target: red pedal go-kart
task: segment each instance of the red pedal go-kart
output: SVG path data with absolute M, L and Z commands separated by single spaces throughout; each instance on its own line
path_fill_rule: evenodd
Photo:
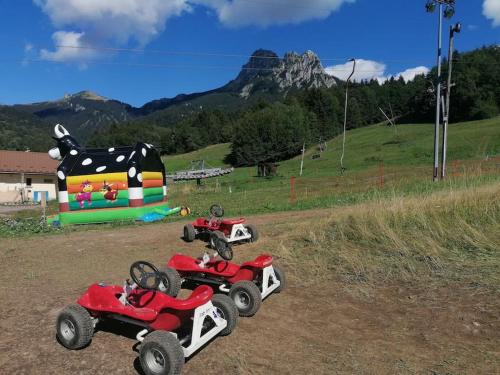
M 212 289 L 207 286 L 201 286 L 195 289 L 186 300 L 177 299 L 157 290 L 165 277 L 155 266 L 147 262 L 139 261 L 131 265 L 130 274 L 134 283 L 130 284 L 127 279 L 124 286 L 106 285 L 102 283 L 91 285 L 88 289 L 78 300 L 76 304 L 72 304 L 63 309 L 58 316 L 56 325 L 58 341 L 68 349 L 79 349 L 88 345 L 92 339 L 96 325 L 100 320 L 111 319 L 118 320 L 142 328 L 136 337 L 140 345 L 140 363 L 146 375 L 179 374 L 186 359 L 217 335 L 228 335 L 235 328 L 238 311 L 228 296 L 214 295 Z
M 232 249 L 228 248 L 222 249 L 217 248 L 218 252 L 211 256 L 207 253 L 198 259 L 181 254 L 174 255 L 169 261 L 165 270 L 165 283 L 162 287 L 181 284 L 187 287 L 199 287 L 199 285 L 207 285 L 212 287 L 215 293 L 221 293 L 228 294 L 238 309 L 240 316 L 252 316 L 257 312 L 263 300 L 272 293 L 279 293 L 286 288 L 286 280 L 285 275 L 281 268 L 273 264 L 273 257 L 269 255 L 260 255 L 254 260 L 239 265 L 229 262 L 233 255 Z M 217 259 L 219 254 L 222 259 Z
M 256 242 L 258 238 L 258 233 L 256 227 L 251 224 L 246 224 L 244 218 L 234 219 L 224 219 L 224 209 L 219 205 L 212 205 L 210 208 L 210 218 L 198 218 L 193 222 L 185 225 L 183 235 L 184 241 L 191 242 L 198 238 L 204 237 L 209 240 L 210 246 L 214 249 L 230 247 L 234 243 Z

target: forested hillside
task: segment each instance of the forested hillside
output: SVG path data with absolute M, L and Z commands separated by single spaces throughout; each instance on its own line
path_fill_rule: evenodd
M 51 138 L 51 126 L 47 123 L 41 120 L 35 116 L 15 109 L 9 106 L 0 106 L 0 149 L 24 151 L 28 149 L 32 151 L 40 151 L 45 152 L 52 146 L 53 142 Z

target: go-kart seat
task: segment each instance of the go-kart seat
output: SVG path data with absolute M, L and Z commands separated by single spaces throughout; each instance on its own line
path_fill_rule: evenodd
M 154 290 L 134 290 L 130 296 L 136 300 L 135 305 L 140 307 L 141 310 L 150 309 L 158 313 L 165 309 L 184 310 L 192 310 L 208 302 L 213 297 L 213 291 L 209 286 L 203 285 L 198 287 L 185 299 L 178 299 L 167 295 L 163 293 L 159 293 Z
M 270 255 L 263 254 L 261 255 L 260 255 L 253 261 L 244 262 L 241 266 L 242 267 L 246 267 L 244 266 L 259 268 L 264 268 L 272 264 L 274 258 Z
M 225 225 L 230 225 L 228 226 L 239 224 L 241 224 L 245 222 L 245 220 L 244 218 L 240 218 L 238 219 L 223 219 L 221 223 Z

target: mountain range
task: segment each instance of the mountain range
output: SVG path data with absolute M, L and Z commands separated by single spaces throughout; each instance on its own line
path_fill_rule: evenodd
M 9 106 L 0 106 L 0 124 L 14 132 L 18 124 L 23 123 L 22 130 L 31 129 L 35 132 L 45 131 L 45 124 L 61 123 L 84 144 L 96 131 L 113 124 L 119 124 L 147 118 L 150 123 L 162 126 L 171 126 L 188 116 L 198 113 L 204 109 L 219 109 L 225 111 L 233 111 L 255 104 L 260 100 L 273 101 L 282 99 L 291 92 L 302 89 L 324 87 L 328 88 L 338 84 L 339 80 L 327 74 L 323 68 L 319 59 L 311 50 L 300 55 L 294 52 L 286 53 L 282 59 L 272 51 L 260 49 L 253 53 L 236 78 L 225 85 L 216 89 L 204 92 L 178 95 L 172 98 L 163 98 L 151 101 L 138 108 L 122 102 L 104 97 L 90 91 L 82 91 L 71 95 L 67 94 L 59 100 Z M 33 147 L 33 145 L 25 145 L 20 148 Z M 1 141 L 0 147 L 6 147 Z

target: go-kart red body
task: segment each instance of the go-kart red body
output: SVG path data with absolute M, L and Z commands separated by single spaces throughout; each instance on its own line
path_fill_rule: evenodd
M 269 255 L 259 255 L 255 260 L 251 261 L 245 262 L 240 265 L 223 260 L 212 259 L 201 268 L 201 260 L 181 254 L 176 254 L 168 261 L 168 267 L 175 269 L 179 273 L 181 277 L 186 277 L 190 275 L 205 274 L 205 275 L 223 279 L 232 284 L 245 280 L 251 281 L 255 280 L 260 272 L 265 268 L 272 265 L 273 257 Z
M 131 291 L 127 298 L 127 305 L 119 301 L 123 293 L 123 286 L 92 284 L 88 289 L 80 298 L 77 303 L 88 310 L 92 317 L 96 318 L 103 317 L 110 314 L 116 314 L 130 318 L 137 321 L 143 322 L 143 325 L 153 330 L 157 330 L 174 331 L 182 326 L 184 322 L 190 319 L 193 315 L 193 311 L 198 307 L 208 302 L 213 297 L 213 292 L 210 287 L 201 285 L 195 289 L 187 299 L 183 300 L 177 299 L 153 290 L 146 290 L 138 288 Z
M 245 224 L 245 218 L 231 219 L 227 219 L 213 218 L 209 219 L 205 218 L 197 218 L 192 224 L 197 231 L 219 231 L 223 232 L 225 236 L 230 236 L 232 231 L 232 226 L 239 224 Z

